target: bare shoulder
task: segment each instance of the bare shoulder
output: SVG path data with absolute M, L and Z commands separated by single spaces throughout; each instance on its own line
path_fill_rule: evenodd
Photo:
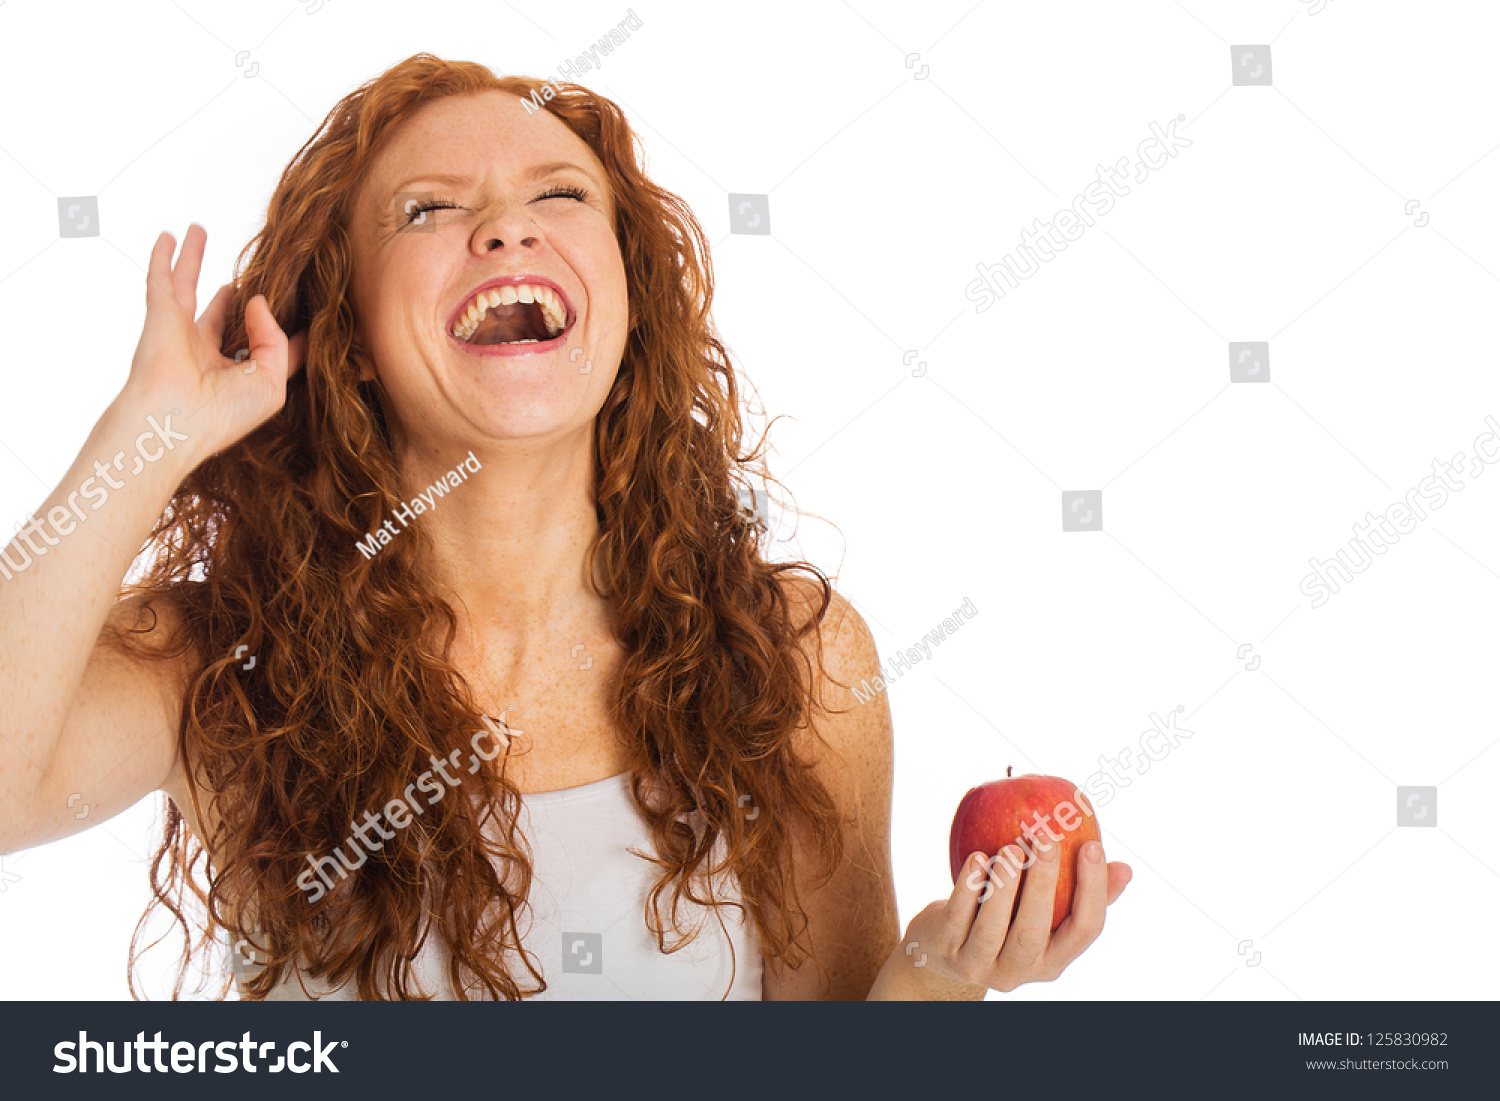
M 792 866 L 808 919 L 812 953 L 831 973 L 827 985 L 810 965 L 783 971 L 772 963 L 763 972 L 762 995 L 765 1000 L 808 999 L 863 1000 L 900 937 L 892 875 L 890 841 L 895 740 L 885 693 L 871 688 L 880 673 L 877 646 L 866 622 L 847 597 L 832 589 L 819 626 L 801 640 L 821 705 L 797 733 L 798 754 L 825 787 L 843 822 L 844 859 L 827 880 L 821 874 L 822 863 L 808 838 L 798 833 L 793 839 Z M 813 578 L 783 576 L 782 582 L 799 627 L 816 616 L 824 601 L 824 586 Z
M 880 667 L 876 643 L 866 621 L 847 598 L 830 584 L 828 588 L 828 602 L 815 631 L 809 631 L 800 643 L 817 678 L 818 698 L 828 707 L 843 707 L 868 696 L 868 691 L 857 691 Z M 817 616 L 823 604 L 824 586 L 816 579 L 806 575 L 783 575 L 779 578 L 798 628 Z
M 803 747 L 848 802 L 855 803 L 872 795 L 889 798 L 894 738 L 885 694 L 877 689 L 880 664 L 876 643 L 866 621 L 846 596 L 830 586 L 828 605 L 815 631 L 809 631 L 800 643 L 815 679 L 815 697 L 823 709 L 812 717 L 811 730 L 817 736 L 804 741 Z M 823 600 L 823 586 L 814 579 L 802 577 L 783 582 L 801 624 L 816 616 Z

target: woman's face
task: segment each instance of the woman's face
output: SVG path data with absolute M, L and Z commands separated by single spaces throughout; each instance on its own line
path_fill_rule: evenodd
M 397 440 L 445 460 L 451 450 L 495 438 L 553 435 L 587 426 L 598 412 L 618 368 L 627 332 L 628 306 L 625 273 L 614 230 L 614 209 L 603 166 L 584 142 L 545 109 L 528 114 L 514 94 L 487 92 L 446 98 L 427 105 L 405 121 L 377 154 L 355 200 L 349 228 L 354 256 L 353 294 L 356 326 L 394 407 L 388 410 Z M 490 319 L 477 326 L 467 308 L 483 284 L 519 276 L 554 288 L 556 306 L 550 314 L 516 285 L 516 302 L 490 307 Z M 547 339 L 561 318 L 565 330 Z M 538 343 L 516 343 L 529 335 Z

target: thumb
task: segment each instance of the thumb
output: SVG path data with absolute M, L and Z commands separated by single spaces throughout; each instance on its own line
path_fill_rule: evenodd
M 272 314 L 264 295 L 258 294 L 250 299 L 246 306 L 245 323 L 251 359 L 261 366 L 272 368 L 280 367 L 284 369 L 288 361 L 288 343 L 287 338 Z

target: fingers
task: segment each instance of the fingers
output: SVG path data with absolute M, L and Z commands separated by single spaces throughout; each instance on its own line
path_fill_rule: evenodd
M 160 302 L 162 296 L 172 296 L 171 269 L 172 256 L 175 250 L 175 240 L 170 233 L 165 231 L 156 238 L 148 265 L 146 298 L 148 309 Z
M 173 270 L 171 279 L 173 295 L 191 318 L 196 311 L 196 292 L 206 240 L 206 230 L 194 222 L 188 228 L 176 266 Z
M 217 349 L 221 345 L 229 307 L 234 291 L 233 284 L 224 284 L 210 301 L 197 323 L 199 331 L 212 346 Z
M 982 867 L 988 869 L 983 892 L 977 896 L 979 914 L 969 928 L 957 955 L 962 962 L 975 968 L 978 974 L 988 974 L 992 969 L 1006 939 L 1026 858 L 1022 850 L 1014 845 L 1009 845 Z M 972 878 L 977 878 L 982 872 L 975 872 Z
M 1045 953 L 1050 939 L 1060 865 L 1061 845 L 1043 836 L 1033 836 L 1032 841 L 1036 856 L 1028 871 L 1022 888 L 1020 905 L 1000 956 L 1000 964 L 1015 973 L 1030 975 Z
M 987 894 L 986 871 L 987 866 L 983 853 L 975 853 L 963 865 L 945 910 L 948 917 L 947 935 L 954 946 L 963 944 L 976 914 L 980 909 L 982 893 Z
M 252 357 L 261 354 L 256 363 L 267 361 L 269 352 L 274 356 L 278 344 L 285 340 L 284 333 L 271 313 L 263 295 L 256 295 L 247 303 L 245 322 Z M 198 322 L 199 331 L 216 348 L 221 345 L 229 311 L 235 292 L 234 284 L 226 284 L 219 289 L 204 311 Z M 301 369 L 305 361 L 308 333 L 303 329 L 286 342 L 287 376 L 291 377 Z
M 262 366 L 277 362 L 286 363 L 288 350 L 287 338 L 272 314 L 264 295 L 258 293 L 246 303 L 245 324 L 251 359 Z
M 1104 926 L 1109 869 L 1117 866 L 1106 867 L 1102 844 L 1090 840 L 1077 855 L 1077 882 L 1069 916 L 1053 935 L 1052 950 L 1059 958 L 1056 962 L 1064 965 L 1078 955 L 1098 937 Z
M 1108 877 L 1108 883 L 1107 904 L 1112 904 L 1122 893 L 1133 877 L 1133 872 L 1130 866 L 1123 862 L 1111 862 L 1107 865 Z

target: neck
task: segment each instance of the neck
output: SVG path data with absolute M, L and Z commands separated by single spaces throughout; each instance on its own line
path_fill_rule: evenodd
M 466 651 L 507 652 L 518 661 L 528 650 L 552 644 L 559 635 L 597 634 L 607 621 L 608 602 L 590 589 L 585 580 L 585 556 L 599 529 L 594 503 L 591 426 L 569 437 L 554 440 L 514 439 L 472 448 L 475 462 L 459 474 L 466 479 L 435 502 L 435 506 L 413 522 L 421 525 L 435 549 L 434 577 L 439 593 L 451 602 L 459 618 L 459 643 Z M 447 476 L 469 453 L 450 446 L 428 452 L 409 447 L 401 457 L 401 492 L 410 501 Z

